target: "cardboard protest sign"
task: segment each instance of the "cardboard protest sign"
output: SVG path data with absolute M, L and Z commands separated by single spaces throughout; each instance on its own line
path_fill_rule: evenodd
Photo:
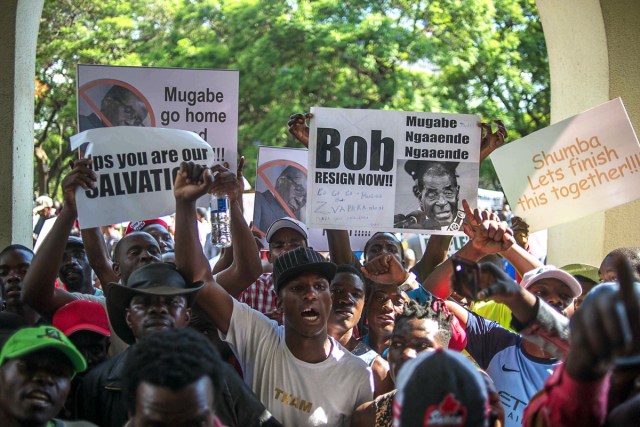
M 307 178 L 308 153 L 306 149 L 271 147 L 259 147 L 253 222 L 253 229 L 264 235 L 269 226 L 277 219 L 287 216 L 295 218 L 306 224 Z M 321 251 L 328 251 L 328 244 L 324 229 L 309 229 L 309 235 L 308 244 L 316 250 Z M 371 231 L 350 231 L 352 249 L 358 251 L 363 249 L 366 242 L 371 235 Z
M 116 126 L 130 126 L 161 127 L 193 131 L 201 136 L 213 149 L 215 163 L 228 162 L 231 170 L 236 170 L 237 148 L 239 75 L 238 70 L 219 70 L 79 65 L 77 71 L 78 115 L 79 132 L 89 129 Z
M 314 115 L 311 121 L 309 148 L 309 174 L 308 178 L 309 200 L 307 211 L 308 225 L 312 227 L 344 229 L 424 232 L 434 234 L 455 234 L 460 230 L 464 215 L 460 202 L 463 197 L 475 206 L 477 196 L 481 132 L 479 116 L 456 114 L 364 110 L 333 109 L 313 107 L 311 111 Z
M 635 200 L 640 198 L 640 188 L 638 179 L 640 171 L 640 147 L 620 97 L 604 104 L 533 133 L 517 141 L 512 142 L 494 152 L 491 158 L 515 215 L 523 217 L 533 232 L 567 222 Z
M 121 126 L 120 127 L 92 129 L 73 136 L 71 140 L 72 150 L 88 143 L 85 155 L 92 158 L 92 168 L 98 176 L 95 189 L 84 190 L 79 187 L 76 193 L 79 223 L 82 229 L 127 221 L 145 220 L 175 213 L 175 200 L 173 194 L 173 184 L 181 162 L 190 161 L 206 166 L 212 166 L 215 160 L 212 148 L 195 133 L 183 130 Z

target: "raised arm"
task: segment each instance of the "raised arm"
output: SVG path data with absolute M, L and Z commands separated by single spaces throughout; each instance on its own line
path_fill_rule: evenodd
M 344 230 L 326 230 L 327 239 L 328 243 L 331 260 L 338 265 L 343 264 L 347 264 L 352 265 L 359 269 L 360 263 L 351 249 L 350 241 L 348 231 Z
M 71 172 L 62 180 L 64 207 L 53 225 L 51 230 L 42 243 L 31 264 L 23 281 L 22 300 L 43 316 L 51 318 L 57 309 L 74 300 L 73 295 L 66 291 L 55 287 L 55 282 L 65 249 L 67 240 L 77 216 L 75 193 L 78 187 L 85 189 L 94 188 L 96 175 L 89 167 L 91 159 L 76 160 Z
M 243 217 L 241 208 L 242 182 L 238 180 L 238 175 L 241 176 L 241 172 L 235 175 L 226 169 L 221 168 L 214 181 L 210 191 L 220 194 L 228 194 L 230 203 L 230 226 L 232 238 L 232 248 L 233 260 L 230 266 L 217 274 L 216 281 L 229 292 L 232 296 L 237 297 L 262 274 L 262 266 L 257 245 L 250 229 Z M 239 171 L 241 171 L 244 160 L 244 156 L 240 161 Z
M 295 113 L 291 115 L 287 124 L 288 126 L 288 131 L 303 145 L 308 148 L 309 138 L 309 128 L 305 120 L 312 118 L 314 116 L 310 113 Z
M 494 214 L 476 209 L 472 212 L 467 202 L 463 199 L 463 206 L 466 214 L 464 226 L 465 233 L 472 239 L 456 253 L 457 256 L 476 262 L 486 255 L 505 251 L 514 245 L 512 233 L 505 223 L 501 223 Z M 451 260 L 449 259 L 435 268 L 423 283 L 424 288 L 440 298 L 447 299 L 451 293 L 450 285 L 450 278 L 453 271 Z
M 198 305 L 209 317 L 217 328 L 225 334 L 228 330 L 233 310 L 232 298 L 213 278 L 199 241 L 196 220 L 196 200 L 201 196 L 207 193 L 213 182 L 211 170 L 192 163 L 182 162 L 174 184 L 174 194 L 176 201 L 176 222 L 175 241 L 176 263 L 178 269 L 195 280 L 205 280 L 205 286 L 199 293 L 197 301 Z M 213 169 L 219 172 L 224 171 L 219 165 Z
M 100 281 L 105 294 L 110 283 L 117 283 L 120 279 L 113 270 L 112 265 L 112 261 L 107 249 L 106 243 L 99 228 L 95 227 L 81 230 L 82 238 L 90 265 Z
M 411 269 L 421 283 L 426 281 L 426 279 L 435 269 L 439 265 L 444 262 L 447 258 L 449 247 L 453 236 L 437 235 L 431 235 L 428 242 L 422 257 Z
M 608 425 L 633 425 L 615 417 L 623 414 L 615 410 L 616 406 L 628 398 L 638 373 L 637 362 L 640 352 L 639 288 L 635 286 L 629 264 L 618 266 L 621 289 L 609 285 L 599 286 L 589 295 L 571 319 L 571 346 L 564 364 L 557 367 L 543 389 L 529 404 L 524 413 L 524 426 L 576 425 L 592 427 L 604 426 L 609 407 Z M 616 372 L 620 372 L 627 381 L 616 379 Z M 622 267 L 626 272 L 620 271 Z

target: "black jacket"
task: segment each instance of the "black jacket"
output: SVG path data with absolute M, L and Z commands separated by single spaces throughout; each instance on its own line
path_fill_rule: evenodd
M 128 420 L 127 409 L 122 390 L 122 373 L 126 359 L 130 348 L 97 366 L 83 378 L 79 387 L 77 407 L 78 411 L 77 418 L 90 421 L 101 427 L 122 427 Z M 225 363 L 224 368 L 225 375 L 224 382 L 224 388 L 221 392 L 222 398 L 216 402 L 216 415 L 224 425 L 230 427 L 250 426 L 273 427 L 281 426 L 229 365 Z

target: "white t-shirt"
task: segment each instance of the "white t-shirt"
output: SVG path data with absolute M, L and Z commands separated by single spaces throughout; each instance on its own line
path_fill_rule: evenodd
M 349 426 L 352 413 L 361 404 L 372 400 L 373 392 L 373 383 L 371 370 L 362 360 L 352 354 L 331 338 L 332 348 L 330 356 L 321 363 L 308 363 L 295 358 L 289 350 L 285 343 L 284 327 L 269 319 L 261 313 L 234 299 L 233 311 L 228 333 L 220 335 L 223 340 L 229 343 L 242 367 L 245 381 L 271 413 L 285 426 Z

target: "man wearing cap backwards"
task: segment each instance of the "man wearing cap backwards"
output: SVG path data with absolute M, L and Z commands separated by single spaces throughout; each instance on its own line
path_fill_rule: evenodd
M 279 326 L 260 313 L 233 299 L 213 278 L 210 273 L 194 277 L 206 279 L 206 283 L 197 301 L 219 330 L 221 338 L 229 343 L 243 368 L 245 382 L 251 386 L 261 400 L 280 422 L 287 426 L 349 425 L 351 414 L 358 405 L 371 399 L 373 389 L 370 370 L 363 361 L 352 355 L 327 334 L 327 322 L 331 308 L 329 281 L 335 273 L 336 265 L 325 261 L 321 255 L 309 248 L 301 247 L 276 257 L 274 268 L 275 287 L 278 294 L 278 304 L 284 312 L 284 326 Z M 203 266 L 207 261 L 198 242 L 195 215 L 195 200 L 209 191 L 216 193 L 222 191 L 229 172 L 216 165 L 212 170 L 218 173 L 213 181 L 210 169 L 201 170 L 201 166 L 183 163 L 173 186 L 176 200 L 176 262 L 188 274 L 207 271 Z M 239 203 L 233 203 L 229 209 L 240 211 Z
M 69 392 L 71 379 L 77 373 L 86 370 L 86 363 L 83 357 L 68 339 L 56 328 L 49 326 L 41 326 L 36 328 L 27 328 L 19 330 L 7 341 L 0 354 L 0 424 L 4 427 L 22 426 L 26 427 L 95 426 L 87 422 L 66 422 L 54 419 L 62 407 Z
M 107 292 L 107 308 L 113 329 L 130 346 L 143 337 L 157 331 L 187 328 L 191 315 L 191 309 L 197 293 L 202 287 L 202 282 L 190 283 L 173 265 L 165 263 L 153 263 L 137 270 L 130 276 L 127 286 L 113 283 Z M 131 348 L 128 349 L 98 366 L 83 379 L 79 393 L 79 415 L 105 427 L 120 427 L 127 421 L 127 411 L 122 392 L 122 373 Z M 227 371 L 224 387 L 224 399 L 220 399 L 216 404 L 216 413 L 228 426 L 260 425 L 258 420 L 269 418 L 263 416 L 265 409 L 245 387 L 231 368 L 226 365 L 222 368 Z

